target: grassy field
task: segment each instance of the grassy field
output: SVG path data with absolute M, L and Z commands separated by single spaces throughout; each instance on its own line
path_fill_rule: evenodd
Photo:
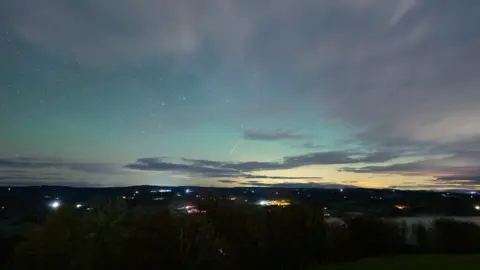
M 454 269 L 471 270 L 469 269 L 476 270 L 480 269 L 480 254 L 474 255 L 434 255 L 400 256 L 385 258 L 378 258 L 366 259 L 354 262 L 315 268 L 311 270 L 358 270 L 418 270 L 449 270 Z

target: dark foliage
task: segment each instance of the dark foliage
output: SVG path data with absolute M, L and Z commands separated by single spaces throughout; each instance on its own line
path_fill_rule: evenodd
M 16 246 L 11 269 L 202 269 L 307 269 L 311 266 L 368 257 L 407 253 L 446 252 L 451 253 L 480 252 L 480 226 L 441 219 L 428 228 L 420 225 L 412 228 L 413 237 L 409 235 L 407 226 L 374 218 L 360 217 L 349 219 L 343 224 L 325 224 L 321 210 L 299 205 L 283 208 L 261 208 L 250 205 L 238 205 L 211 201 L 199 203 L 199 208 L 208 209 L 207 213 L 195 215 L 180 215 L 165 208 L 152 209 L 140 208 L 134 209 L 128 208 L 121 202 L 109 203 L 90 211 L 81 211 L 64 207 L 49 216 L 43 224 L 29 233 L 24 241 Z

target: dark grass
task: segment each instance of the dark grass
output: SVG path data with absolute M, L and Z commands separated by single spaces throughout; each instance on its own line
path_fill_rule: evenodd
M 453 269 L 472 270 L 476 270 L 480 269 L 480 254 L 462 255 L 442 255 L 412 255 L 376 258 L 365 259 L 354 262 L 344 263 L 327 266 L 313 268 L 312 270 L 353 270 L 351 269 L 360 270 L 406 270 L 404 269 L 413 270 L 449 270 Z

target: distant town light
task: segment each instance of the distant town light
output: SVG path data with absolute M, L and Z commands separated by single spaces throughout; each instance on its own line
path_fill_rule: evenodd
M 475 210 L 480 211 L 480 205 L 476 205 L 474 206 Z
M 262 200 L 258 202 L 258 205 L 262 205 L 263 206 L 268 204 L 268 202 L 264 200 Z
M 342 187 L 340 190 L 340 192 L 343 192 L 344 191 Z
M 173 191 L 170 189 L 160 189 L 158 190 L 152 190 L 149 192 L 154 193 L 168 193 Z
M 402 205 L 395 205 L 395 209 L 396 208 L 400 210 L 403 210 L 408 208 L 408 206 Z
M 261 200 L 257 202 L 258 205 L 263 206 L 289 206 L 291 204 L 290 201 L 286 200 Z
M 188 194 L 192 192 L 192 190 L 188 188 L 186 188 L 185 191 L 186 194 Z
M 61 202 L 59 201 L 52 201 L 49 205 L 50 208 L 55 209 L 59 208 L 61 206 Z

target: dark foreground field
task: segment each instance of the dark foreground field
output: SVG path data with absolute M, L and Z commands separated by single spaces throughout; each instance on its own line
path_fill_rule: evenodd
M 183 213 L 167 208 L 130 207 L 121 200 L 96 206 L 91 211 L 65 206 L 52 211 L 42 222 L 30 224 L 23 234 L 14 239 L 5 238 L 11 244 L 3 245 L 7 241 L 0 241 L 3 247 L 0 259 L 0 269 L 37 270 L 65 269 L 74 270 L 114 269 L 118 270 L 149 269 L 223 270 L 288 269 L 296 270 L 314 269 L 414 269 L 431 270 L 448 269 L 479 269 L 480 256 L 453 256 L 461 254 L 480 254 L 480 226 L 473 223 L 442 219 L 437 220 L 429 226 L 418 224 L 414 226 L 366 216 L 345 218 L 343 223 L 325 223 L 323 208 L 306 205 L 292 205 L 288 207 L 260 207 L 253 205 L 238 204 L 232 201 L 199 201 L 195 203 L 201 211 L 195 214 Z M 389 258 L 363 261 L 358 260 L 367 258 Z M 451 254 L 443 256 L 434 256 L 426 254 Z M 401 256 L 407 254 L 419 257 Z M 353 264 L 341 263 L 359 261 Z
M 480 269 L 480 254 L 475 254 L 473 255 L 418 255 L 398 256 L 386 258 L 376 258 L 366 259 L 355 262 L 344 263 L 325 267 L 318 267 L 311 270 L 349 270 L 353 269 L 358 270 L 382 270 L 386 269 L 393 270 L 403 270 L 407 269 L 412 270 L 424 270 L 428 269 L 443 270 L 459 269 L 466 270 Z

